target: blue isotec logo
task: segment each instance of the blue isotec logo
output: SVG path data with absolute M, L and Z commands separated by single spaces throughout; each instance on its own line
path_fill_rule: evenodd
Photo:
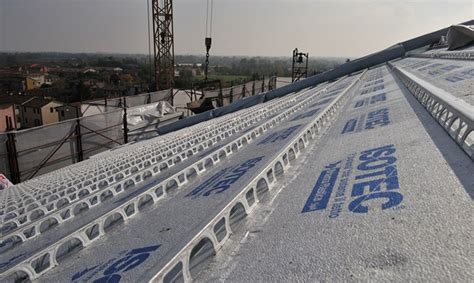
M 101 264 L 96 265 L 92 267 L 83 269 L 83 270 L 76 273 L 72 276 L 71 281 L 91 281 L 94 283 L 119 283 L 123 274 L 137 267 L 143 263 L 149 258 L 150 254 L 158 249 L 161 245 L 153 245 L 121 252 L 119 256 Z
M 241 164 L 234 167 L 228 167 L 221 170 L 212 176 L 196 188 L 186 195 L 186 197 L 196 198 L 202 196 L 207 197 L 213 194 L 218 194 L 223 192 L 230 188 L 230 186 L 238 180 L 260 161 L 265 157 L 261 156 L 251 159 L 250 159 Z
M 397 159 L 395 155 L 396 150 L 394 145 L 388 145 L 363 151 L 359 154 L 357 166 L 354 169 L 354 162 L 356 159 L 357 154 L 351 154 L 342 160 L 326 165 L 324 169 L 320 174 L 303 208 L 302 213 L 327 209 L 330 206 L 329 218 L 337 218 L 346 206 L 349 212 L 356 213 L 367 213 L 373 209 L 377 209 L 375 205 L 370 205 L 371 200 L 379 200 L 380 206 L 377 208 L 384 210 L 398 206 L 403 201 L 403 196 L 399 189 L 398 173 L 396 163 Z M 352 183 L 350 193 L 346 193 L 349 183 Z

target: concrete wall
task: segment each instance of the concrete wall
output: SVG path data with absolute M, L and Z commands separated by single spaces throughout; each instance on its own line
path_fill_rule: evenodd
M 61 103 L 56 102 L 52 101 L 41 108 L 42 120 L 42 124 L 44 125 L 54 123 L 59 121 L 59 117 L 58 113 L 55 108 L 62 105 Z

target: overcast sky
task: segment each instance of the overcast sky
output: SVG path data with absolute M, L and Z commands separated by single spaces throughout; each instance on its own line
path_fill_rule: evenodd
M 288 56 L 295 47 L 314 56 L 331 56 L 358 57 L 384 48 L 401 41 L 457 23 L 474 19 L 474 0 L 408 0 L 324 0 L 214 0 L 213 44 L 211 54 L 228 55 Z M 135 53 L 148 53 L 146 0 L 0 0 L 0 51 L 45 51 Z M 206 0 L 174 0 L 175 54 L 204 54 Z

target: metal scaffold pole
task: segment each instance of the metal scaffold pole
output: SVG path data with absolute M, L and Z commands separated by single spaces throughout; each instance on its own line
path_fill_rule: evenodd
M 15 184 L 19 183 L 21 181 L 21 177 L 19 168 L 18 159 L 18 153 L 16 147 L 16 136 L 14 132 L 13 131 L 13 125 L 11 117 L 6 117 L 7 133 L 7 143 L 6 141 L 10 173 L 10 177 L 11 181 Z

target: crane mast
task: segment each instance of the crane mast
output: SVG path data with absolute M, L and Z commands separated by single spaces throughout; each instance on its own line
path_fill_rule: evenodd
M 206 15 L 206 30 L 205 45 L 206 49 L 205 70 L 205 81 L 207 82 L 208 78 L 209 60 L 210 55 L 209 52 L 211 48 L 212 40 L 212 27 L 213 7 L 213 0 L 207 0 Z
M 172 0 L 152 0 L 153 35 L 154 53 L 155 81 L 157 90 L 174 88 L 174 45 L 173 22 L 173 4 Z

